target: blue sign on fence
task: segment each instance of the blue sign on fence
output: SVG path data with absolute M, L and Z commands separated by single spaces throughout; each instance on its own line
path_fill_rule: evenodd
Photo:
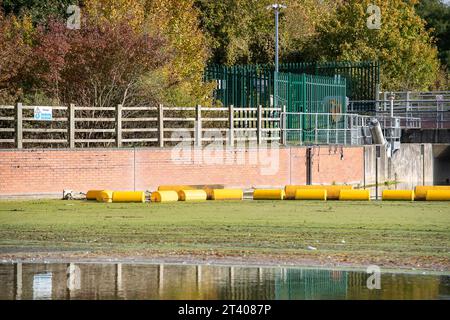
M 51 121 L 52 119 L 52 109 L 53 108 L 49 107 L 36 106 L 34 109 L 34 119 L 36 120 L 40 120 Z

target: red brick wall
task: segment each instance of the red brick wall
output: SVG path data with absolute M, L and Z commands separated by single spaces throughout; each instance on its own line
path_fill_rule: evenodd
M 330 146 L 332 147 L 328 147 L 314 148 L 312 151 L 313 156 L 312 161 L 312 179 L 314 184 L 346 183 L 353 184 L 363 182 L 364 168 L 363 162 L 364 152 L 363 148 L 343 148 Z
M 147 149 L 31 150 L 0 150 L 0 195 L 61 193 L 64 188 L 83 192 L 89 189 L 138 190 L 151 190 L 162 184 L 223 184 L 227 186 L 242 187 L 280 186 L 288 184 L 306 184 L 306 165 L 305 148 L 282 148 L 270 151 L 266 149 L 236 149 L 215 153 L 209 149 L 198 150 L 196 155 L 187 153 L 183 156 L 172 149 L 156 149 Z M 343 148 L 344 157 L 341 161 L 340 148 L 337 152 L 327 147 L 314 150 L 312 175 L 314 184 L 327 183 L 357 183 L 363 181 L 363 148 Z M 216 164 L 211 160 L 216 156 Z

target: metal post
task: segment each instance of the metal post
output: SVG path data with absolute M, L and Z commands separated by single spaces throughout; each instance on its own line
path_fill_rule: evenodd
M 410 110 L 410 96 L 411 92 L 409 91 L 407 91 L 406 96 L 406 111 L 409 112 Z
M 275 9 L 275 53 L 275 72 L 278 73 L 279 71 L 279 8 L 278 5 Z M 276 107 L 277 107 L 276 103 L 275 106 Z
M 235 106 L 231 105 L 229 107 L 229 144 L 230 146 L 234 146 L 234 107 Z
M 330 115 L 328 112 L 327 117 L 327 143 L 329 146 L 330 142 L 330 125 L 329 127 L 330 123 Z
M 118 148 L 122 147 L 122 105 L 120 104 L 118 104 L 116 108 L 116 145 Z
M 389 96 L 390 102 L 390 115 L 392 119 L 394 116 L 394 97 L 395 97 L 393 93 L 391 91 L 391 95 Z
M 258 145 L 261 144 L 262 140 L 262 107 L 263 106 L 259 105 L 257 107 L 257 143 Z
M 274 85 L 274 108 L 278 107 L 278 100 L 277 102 L 278 91 L 277 84 L 279 68 L 279 13 L 280 9 L 284 9 L 288 7 L 285 6 L 280 4 L 271 4 L 273 5 L 267 7 L 267 9 L 272 9 L 274 10 L 275 18 L 275 64 Z
M 158 123 L 159 145 L 161 148 L 164 147 L 164 118 L 163 105 L 161 104 L 159 104 L 158 111 Z
M 197 105 L 196 108 L 195 126 L 196 144 L 199 147 L 203 146 L 202 145 L 202 124 L 201 109 L 201 105 Z
M 318 115 L 316 112 L 315 117 L 315 143 L 317 146 L 318 142 Z
M 17 103 L 16 110 L 16 148 L 18 149 L 22 149 L 23 145 L 23 133 L 22 126 L 23 126 L 22 119 L 23 121 L 22 116 L 23 108 L 22 103 Z
M 73 149 L 74 147 L 75 149 L 75 106 L 72 102 L 69 106 L 69 148 Z

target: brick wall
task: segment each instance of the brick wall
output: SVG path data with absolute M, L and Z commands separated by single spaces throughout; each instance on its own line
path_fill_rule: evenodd
M 299 148 L 261 149 L 241 149 L 237 148 L 223 151 L 193 149 L 188 152 L 172 149 L 113 149 L 53 150 L 0 150 L 0 195 L 55 194 L 61 194 L 63 189 L 69 189 L 77 191 L 85 191 L 89 189 L 142 190 L 152 190 L 162 184 L 221 184 L 232 187 L 282 186 L 288 184 L 306 184 L 306 148 Z M 314 184 L 337 183 L 361 183 L 363 179 L 363 148 L 347 148 L 339 149 L 324 147 L 314 149 L 312 176 Z

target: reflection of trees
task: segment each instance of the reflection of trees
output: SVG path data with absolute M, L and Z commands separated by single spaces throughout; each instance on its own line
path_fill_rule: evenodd
M 133 264 L 75 264 L 79 269 L 80 285 L 69 289 L 67 285 L 70 275 L 67 271 L 67 264 L 0 264 L 0 300 L 9 299 L 33 299 L 33 280 L 36 274 L 52 273 L 52 283 L 51 287 L 53 299 L 195 299 L 218 300 L 222 299 L 261 300 L 286 299 L 427 299 L 448 298 L 450 291 L 450 277 L 415 274 L 381 274 L 381 290 L 369 290 L 366 285 L 368 274 L 364 272 L 349 272 L 337 270 L 313 269 L 274 268 L 180 265 Z

